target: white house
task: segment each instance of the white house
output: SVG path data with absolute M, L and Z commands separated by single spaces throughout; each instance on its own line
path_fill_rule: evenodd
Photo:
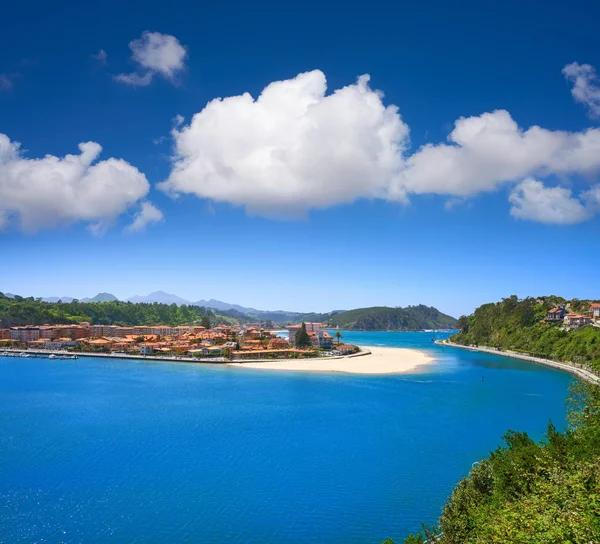
M 580 315 L 570 313 L 572 314 L 567 314 L 564 318 L 564 322 L 566 326 L 573 327 L 582 327 L 590 324 L 594 321 L 591 316 Z

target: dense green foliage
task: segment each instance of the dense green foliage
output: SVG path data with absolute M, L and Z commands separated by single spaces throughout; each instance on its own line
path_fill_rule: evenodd
M 439 522 L 439 529 L 428 534 L 438 534 L 436 542 L 440 544 L 491 544 L 495 543 L 532 544 L 559 543 L 584 544 L 600 542 L 600 387 L 577 383 L 573 388 L 570 402 L 569 427 L 565 433 L 559 433 L 550 422 L 544 442 L 536 443 L 525 433 L 510 431 L 504 436 L 505 446 L 497 449 L 485 460 L 475 466 L 468 477 L 459 482 L 444 509 Z M 408 537 L 404 544 L 416 544 L 425 542 L 427 537 L 422 533 Z
M 311 341 L 306 329 L 306 323 L 302 322 L 301 326 L 295 336 L 295 346 L 298 348 L 305 348 L 311 346 Z
M 206 316 L 217 322 L 225 322 L 234 320 L 216 314 L 212 310 L 195 306 L 182 306 L 153 303 L 154 304 L 138 304 L 127 302 L 114 301 L 106 302 L 85 302 L 54 303 L 44 302 L 38 299 L 17 297 L 9 298 L 0 293 L 0 328 L 23 325 L 62 324 L 70 324 L 82 322 L 90 322 L 94 324 L 111 324 L 127 326 L 164 324 L 173 326 L 182 325 L 199 321 Z
M 376 307 L 357 309 L 339 313 L 331 317 L 329 321 L 330 326 L 346 329 L 365 330 L 391 330 L 395 331 L 433 329 L 450 329 L 456 327 L 456 319 L 440 312 L 436 308 L 419 305 L 402 308 Z
M 547 312 L 557 304 L 567 304 L 572 311 L 581 312 L 589 307 L 589 301 L 569 301 L 556 297 L 528 298 L 521 300 L 513 296 L 496 303 L 486 304 L 476 309 L 471 316 L 459 318 L 458 323 L 461 332 L 451 337 L 452 341 L 464 345 L 478 345 L 522 352 L 542 357 L 587 364 L 600 371 L 600 328 L 588 326 L 575 331 L 564 331 L 562 322 L 552 323 L 545 321 Z

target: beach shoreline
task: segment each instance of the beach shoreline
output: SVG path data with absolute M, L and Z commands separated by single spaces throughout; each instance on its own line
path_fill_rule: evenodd
M 315 359 L 302 359 L 270 360 L 243 362 L 231 362 L 226 365 L 233 367 L 263 370 L 317 372 L 335 372 L 351 374 L 381 375 L 396 374 L 406 374 L 414 372 L 418 367 L 433 364 L 436 359 L 420 350 L 406 348 L 371 346 L 361 346 L 362 351 L 353 355 L 341 357 L 323 357 Z
M 361 346 L 361 351 L 352 355 L 294 359 L 252 359 L 244 361 L 231 361 L 221 358 L 200 359 L 187 357 L 151 356 L 144 356 L 119 353 L 70 352 L 60 350 L 4 350 L 5 352 L 27 354 L 33 357 L 37 355 L 47 358 L 53 354 L 60 357 L 64 356 L 89 357 L 93 358 L 130 360 L 150 362 L 171 362 L 187 364 L 210 365 L 220 365 L 235 368 L 244 368 L 282 371 L 335 372 L 351 374 L 364 374 L 377 375 L 414 373 L 420 368 L 435 363 L 435 358 L 421 350 L 396 347 L 368 346 Z

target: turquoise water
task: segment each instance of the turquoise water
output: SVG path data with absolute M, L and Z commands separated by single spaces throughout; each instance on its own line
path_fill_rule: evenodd
M 572 378 L 564 373 L 520 361 L 432 345 L 432 333 L 367 333 L 343 331 L 345 342 L 427 349 L 439 362 L 412 376 L 357 376 L 334 374 L 283 373 L 226 367 L 84 358 L 74 361 L 0 358 L 0 543 L 102 543 L 113 542 L 166 543 L 378 543 L 390 536 L 398 541 L 422 522 L 434 522 L 454 484 L 482 457 L 500 444 L 500 436 L 509 428 L 524 430 L 540 439 L 550 417 L 558 427 L 564 426 L 566 394 Z

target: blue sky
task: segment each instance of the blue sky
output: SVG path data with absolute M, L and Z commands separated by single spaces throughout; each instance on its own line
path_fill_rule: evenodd
M 57 3 L 13 4 L 3 9 L 0 33 L 0 290 L 25 295 L 86 297 L 105 290 L 123 298 L 161 289 L 189 299 L 214 298 L 258 308 L 321 311 L 375 305 L 431 304 L 455 316 L 507 295 L 560 294 L 567 297 L 596 298 L 600 263 L 600 91 L 594 69 L 600 69 L 600 50 L 596 27 L 600 6 L 591 2 L 548 3 L 506 2 L 501 5 L 461 2 L 352 3 L 306 2 L 291 7 L 276 3 Z

